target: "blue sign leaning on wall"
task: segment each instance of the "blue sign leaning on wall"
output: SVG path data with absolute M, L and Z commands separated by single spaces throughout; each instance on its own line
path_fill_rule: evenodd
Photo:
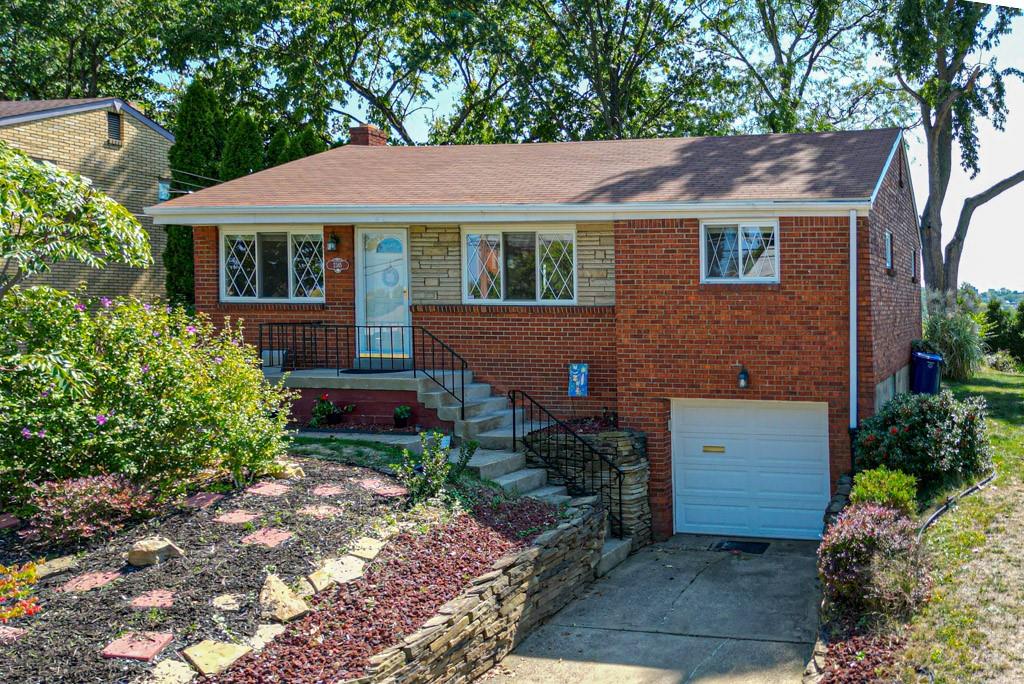
M 587 397 L 589 392 L 589 366 L 585 363 L 571 363 L 569 366 L 568 397 Z

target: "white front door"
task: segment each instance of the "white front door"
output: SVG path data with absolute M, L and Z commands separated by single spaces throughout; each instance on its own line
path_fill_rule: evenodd
M 820 538 L 823 516 L 830 497 L 827 405 L 823 403 L 772 401 L 672 400 L 671 407 L 674 528 L 676 532 L 775 538 L 814 539 Z
M 412 340 L 410 331 L 404 328 L 410 324 L 409 297 L 409 270 L 407 232 L 404 228 L 366 228 L 356 230 L 356 324 L 363 327 L 357 329 L 358 351 L 360 358 L 410 358 Z

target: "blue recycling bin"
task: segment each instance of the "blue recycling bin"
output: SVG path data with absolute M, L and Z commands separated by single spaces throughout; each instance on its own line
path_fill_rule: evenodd
M 912 353 L 911 368 L 910 388 L 913 393 L 937 394 L 940 388 L 941 368 L 944 359 L 937 354 L 916 351 Z

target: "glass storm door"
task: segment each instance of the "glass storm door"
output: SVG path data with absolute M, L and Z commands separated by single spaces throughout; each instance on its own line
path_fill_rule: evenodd
M 407 237 L 405 229 L 360 229 L 357 233 L 357 324 L 365 327 L 357 329 L 359 358 L 409 358 L 411 350 L 411 331 L 404 327 L 410 324 L 408 280 L 409 276 Z

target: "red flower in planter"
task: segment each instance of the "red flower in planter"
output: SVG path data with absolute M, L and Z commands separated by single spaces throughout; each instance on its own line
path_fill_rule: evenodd
M 328 395 L 325 391 L 320 397 L 321 400 L 324 401 L 328 401 Z
M 894 435 L 898 434 L 899 430 L 897 426 L 892 426 L 890 429 L 890 435 Z

